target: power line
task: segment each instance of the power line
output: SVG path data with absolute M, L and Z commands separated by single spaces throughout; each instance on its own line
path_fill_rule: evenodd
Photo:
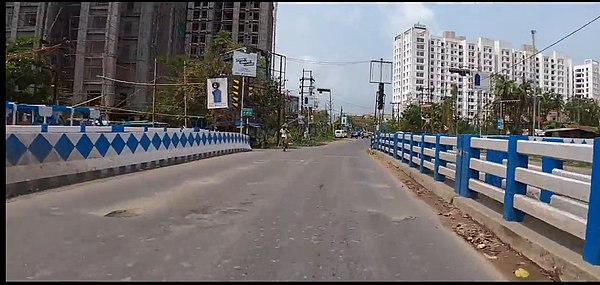
M 328 65 L 350 65 L 359 64 L 370 63 L 370 60 L 366 61 L 337 61 L 339 62 L 333 61 L 320 61 L 301 59 L 287 57 L 288 62 L 289 61 L 296 62 L 313 64 Z
M 500 72 L 492 73 L 487 77 L 483 78 L 488 79 L 490 78 L 494 75 L 496 75 L 505 71 L 508 71 L 515 66 L 523 63 L 539 54 L 548 49 L 552 47 L 573 35 L 581 30 L 599 19 L 600 19 L 600 14 L 593 19 L 582 26 L 571 32 L 565 36 L 546 47 L 526 58 L 521 60 L 520 62 L 509 66 L 501 70 Z
M 356 104 L 340 98 L 338 97 L 339 98 L 335 98 L 347 104 L 357 107 L 367 109 L 371 110 L 370 109 L 373 107 L 368 107 Z

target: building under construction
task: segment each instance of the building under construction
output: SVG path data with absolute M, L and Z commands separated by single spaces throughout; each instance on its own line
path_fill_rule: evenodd
M 276 7 L 276 3 L 272 2 L 188 2 L 187 23 L 186 53 L 192 57 L 201 58 L 204 53 L 210 45 L 217 34 L 222 31 L 230 32 L 234 40 L 246 46 L 253 47 L 265 51 L 270 52 L 274 51 L 274 30 Z
M 156 57 L 171 57 L 185 54 L 186 14 L 187 2 L 6 2 L 6 39 L 14 41 L 19 37 L 36 36 L 41 38 L 40 46 L 60 44 L 62 48 L 53 57 L 55 72 L 60 75 L 61 88 L 59 92 L 59 104 L 75 104 L 87 102 L 91 105 L 111 106 L 146 111 L 151 100 L 152 88 L 147 86 L 104 80 L 100 76 L 131 82 L 140 82 L 151 83 L 154 77 L 154 62 Z

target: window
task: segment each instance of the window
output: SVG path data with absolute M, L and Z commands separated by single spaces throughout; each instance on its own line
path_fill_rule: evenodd
M 416 75 L 416 77 L 424 77 L 424 73 L 422 72 L 417 72 Z
M 192 30 L 196 31 L 194 30 L 199 30 L 199 23 L 192 23 Z
M 88 43 L 86 45 L 86 52 L 91 54 L 98 53 L 103 53 L 105 42 L 103 41 L 88 41 Z
M 27 27 L 27 26 L 32 27 L 36 26 L 37 18 L 37 14 L 25 14 L 24 17 L 24 26 Z
M 424 52 L 422 51 L 418 51 L 417 54 L 417 56 L 424 56 Z
M 416 82 L 416 84 L 421 84 L 421 86 L 424 82 L 424 80 L 422 79 L 417 79 Z
M 417 49 L 424 49 L 424 45 L 422 44 L 418 44 L 417 47 Z
M 424 70 L 424 66 L 422 65 L 417 65 L 416 68 L 418 70 Z
M 105 16 L 93 16 L 90 24 L 90 28 L 93 29 L 106 29 L 107 23 L 107 17 Z
M 422 43 L 424 43 L 424 38 L 417 38 L 417 42 Z
M 193 14 L 193 19 L 197 19 L 200 18 L 200 11 L 194 11 Z M 128 7 L 129 9 L 129 4 L 134 4 L 134 2 L 128 2 Z
M 424 58 L 417 58 L 417 63 L 424 63 Z

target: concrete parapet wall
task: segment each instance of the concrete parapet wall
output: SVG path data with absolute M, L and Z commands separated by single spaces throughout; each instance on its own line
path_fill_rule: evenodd
M 237 133 L 217 132 L 202 130 L 174 130 L 176 129 L 143 131 L 129 132 L 99 132 L 59 133 L 55 132 L 39 133 L 6 133 L 6 178 L 7 198 L 22 194 L 50 188 L 47 184 L 60 185 L 67 185 L 68 180 L 74 183 L 97 178 L 126 173 L 151 167 L 171 164 L 231 153 L 251 150 L 248 136 Z M 58 178 L 63 180 L 50 183 L 41 183 L 41 181 L 50 181 Z

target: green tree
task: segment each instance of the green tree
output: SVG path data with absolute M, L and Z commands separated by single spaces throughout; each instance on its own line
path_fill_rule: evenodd
M 400 130 L 408 132 L 418 132 L 422 131 L 423 121 L 421 115 L 421 108 L 417 105 L 411 104 L 402 112 L 400 122 Z
M 40 51 L 33 47 L 40 40 L 31 36 L 27 38 L 19 38 L 15 43 L 9 42 L 6 43 L 6 59 L 5 63 L 6 75 L 6 98 L 20 103 L 45 104 L 51 103 L 51 85 L 52 75 L 48 58 L 42 55 Z
M 600 103 L 590 98 L 578 98 L 574 97 L 565 104 L 564 109 L 565 114 L 568 116 L 571 122 L 574 122 L 580 125 L 591 126 L 600 126 Z
M 493 85 L 494 100 L 486 107 L 491 110 L 491 117 L 496 118 L 507 117 L 504 123 L 504 128 L 512 134 L 520 134 L 524 128 L 531 128 L 530 124 L 532 119 L 531 115 L 533 106 L 533 95 L 539 93 L 539 89 L 534 87 L 527 81 L 518 83 L 509 79 L 502 75 L 496 75 L 492 77 Z
M 161 87 L 157 90 L 157 94 L 155 107 L 156 113 L 160 113 L 178 115 L 177 117 L 165 117 L 160 119 L 175 124 L 183 124 L 185 102 L 187 102 L 187 111 L 188 115 L 202 116 L 210 119 L 214 123 L 232 122 L 238 113 L 231 109 L 222 109 L 208 110 L 206 105 L 207 99 L 207 88 L 206 83 L 208 78 L 227 77 L 231 78 L 231 61 L 227 61 L 227 53 L 242 46 L 236 42 L 231 38 L 231 34 L 226 32 L 220 32 L 215 38 L 207 50 L 202 59 L 190 59 L 182 56 L 171 59 L 161 59 L 160 63 L 166 66 L 169 72 L 168 79 L 169 83 L 176 83 L 181 85 L 170 87 Z M 193 85 L 182 85 L 185 83 L 198 83 Z

